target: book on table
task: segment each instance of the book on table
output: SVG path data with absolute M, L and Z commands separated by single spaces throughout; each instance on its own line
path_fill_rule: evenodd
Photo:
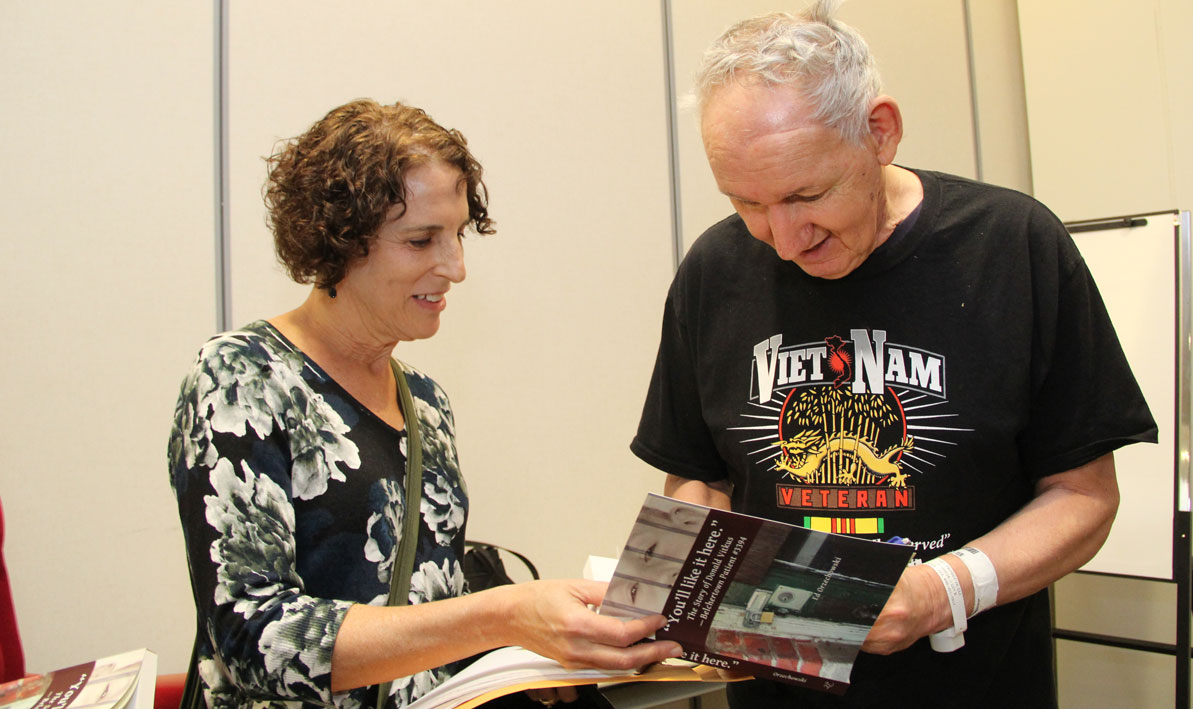
M 0 709 L 153 709 L 157 669 L 157 655 L 146 648 L 102 658 L 39 675 L 34 675 L 0 684 Z
M 912 547 L 823 532 L 689 503 L 651 494 L 641 509 L 616 568 L 600 610 L 602 614 L 629 618 L 662 613 L 669 621 L 655 636 L 676 641 L 685 649 L 684 659 L 739 673 L 797 684 L 837 694 L 845 692 L 856 655 L 913 554 Z

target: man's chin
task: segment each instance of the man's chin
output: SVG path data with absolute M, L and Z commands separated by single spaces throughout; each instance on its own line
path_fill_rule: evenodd
M 826 280 L 836 280 L 844 277 L 856 269 L 857 264 L 845 263 L 838 261 L 810 261 L 799 259 L 792 261 L 809 276 Z

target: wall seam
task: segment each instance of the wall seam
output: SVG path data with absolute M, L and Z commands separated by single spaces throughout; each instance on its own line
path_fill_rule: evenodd
M 677 104 L 671 0 L 661 0 L 664 60 L 664 69 L 668 148 L 668 162 L 669 166 L 672 245 L 672 260 L 673 274 L 677 269 L 684 253 L 680 185 L 680 174 L 677 118 L 678 111 Z
M 978 181 L 984 181 L 984 171 L 980 125 L 976 57 L 970 0 L 962 0 L 962 10 L 963 14 L 969 82 L 969 87 L 974 155 L 975 177 Z
M 214 203 L 215 215 L 214 253 L 215 261 L 215 298 L 216 332 L 224 332 L 230 328 L 231 314 L 229 187 L 228 178 L 229 149 L 228 142 L 228 0 L 218 0 L 214 4 Z

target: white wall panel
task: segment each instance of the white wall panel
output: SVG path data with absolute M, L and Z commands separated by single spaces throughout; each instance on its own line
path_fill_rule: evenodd
M 1077 0 L 1051 0 L 1047 2 L 1019 2 L 1019 6 L 1035 194 L 1066 220 L 1091 219 L 1170 209 L 1188 209 L 1193 201 L 1193 142 L 1188 115 L 1193 108 L 1193 85 L 1188 76 L 1193 62 L 1193 45 L 1188 40 L 1188 29 L 1193 23 L 1193 4 L 1182 0 L 1104 0 L 1094 3 Z
M 0 243 L 0 280 L 5 288 L 0 421 L 0 484 L 6 523 L 5 550 L 30 671 L 41 671 L 145 645 L 159 652 L 163 671 L 179 671 L 189 655 L 194 617 L 174 502 L 167 483 L 166 444 L 180 379 L 199 342 L 213 328 L 212 10 L 205 3 L 51 1 L 0 3 L 0 94 L 6 98 L 0 117 L 0 207 L 6 218 Z
M 325 2 L 235 2 L 230 20 L 233 303 L 234 325 L 296 307 L 307 291 L 286 282 L 272 255 L 260 194 L 264 157 L 277 138 L 297 135 L 333 106 L 363 95 L 382 101 L 404 100 L 424 108 L 439 122 L 463 131 L 485 168 L 498 235 L 466 242 L 468 281 L 453 289 L 439 335 L 426 342 L 399 345 L 395 354 L 435 377 L 447 390 L 456 408 L 461 461 L 473 501 L 469 535 L 526 551 L 548 576 L 578 576 L 587 553 L 616 554 L 646 491 L 661 489 L 662 475 L 639 463 L 628 451 L 653 363 L 663 298 L 671 273 L 661 10 L 657 4 L 632 0 L 569 3 L 565 8 L 547 0 L 493 3 L 474 0 L 428 3 L 363 2 L 331 12 Z
M 1017 7 L 1015 0 L 968 0 L 977 114 L 977 140 L 981 155 L 980 180 L 1032 194 L 1030 156 Z

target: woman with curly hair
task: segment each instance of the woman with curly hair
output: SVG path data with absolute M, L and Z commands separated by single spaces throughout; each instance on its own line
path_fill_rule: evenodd
M 453 674 L 465 658 L 495 647 L 517 644 L 568 664 L 625 670 L 679 654 L 670 642 L 636 643 L 662 626 L 662 616 L 626 622 L 597 615 L 587 607 L 600 602 L 605 584 L 582 581 L 536 581 L 467 594 L 462 569 L 468 499 L 455 454 L 453 413 L 446 395 L 432 379 L 391 357 L 397 343 L 434 336 L 451 287 L 465 280 L 462 240 L 466 229 L 492 234 L 481 167 L 458 132 L 441 127 L 418 108 L 358 100 L 335 109 L 271 157 L 265 195 L 278 258 L 295 281 L 313 286 L 306 300 L 292 311 L 217 336 L 204 345 L 181 388 L 169 448 L 171 481 L 178 500 L 199 622 L 188 697 L 196 706 L 406 706 Z M 391 580 L 408 585 L 406 605 L 390 606 Z M 394 558 L 401 548 L 413 549 L 412 567 Z M 422 444 L 410 449 L 413 428 Z

